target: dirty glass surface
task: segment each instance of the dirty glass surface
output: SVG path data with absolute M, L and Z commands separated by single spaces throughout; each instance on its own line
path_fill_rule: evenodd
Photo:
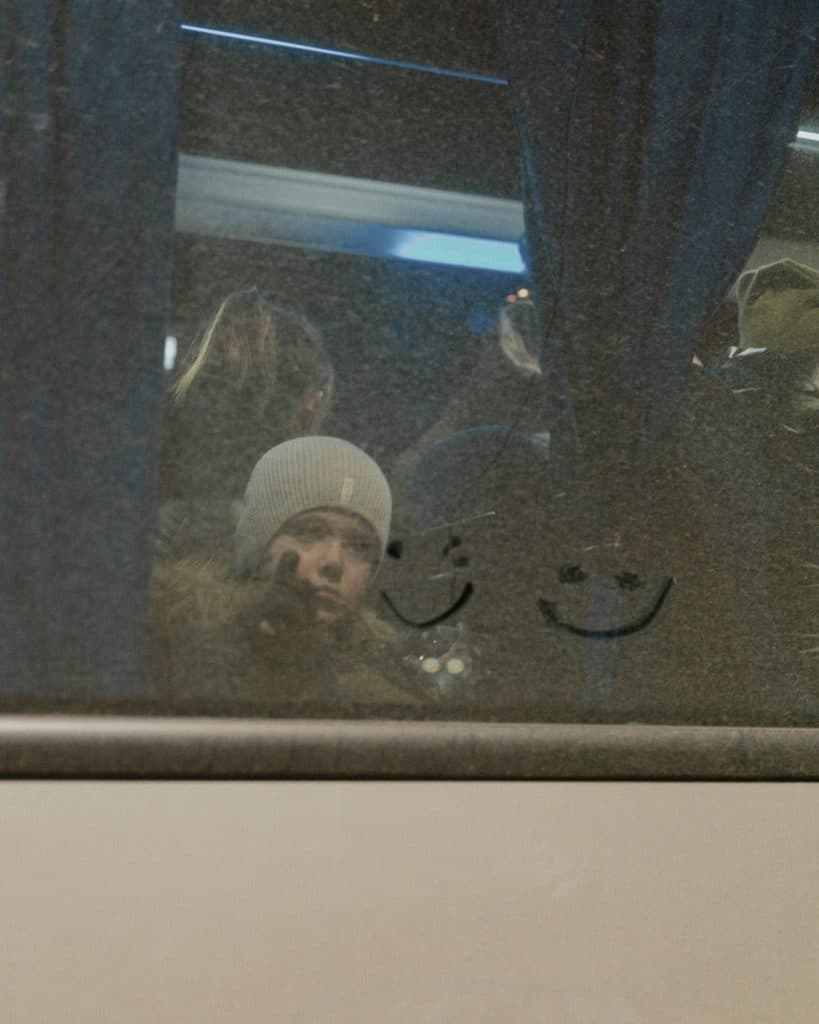
M 816 93 L 808 101 L 750 261 L 732 276 L 701 334 L 665 426 L 633 477 L 609 487 L 613 467 L 578 461 L 564 398 L 579 383 L 556 380 L 553 349 L 560 334 L 560 304 L 535 290 L 528 262 L 516 117 L 490 2 L 470 4 L 467 20 L 432 3 L 188 3 L 183 11 L 180 151 L 149 612 L 148 682 L 144 693 L 124 702 L 83 699 L 82 708 L 178 714 L 714 725 L 819 725 L 819 648 L 816 456 L 819 374 L 819 110 Z M 593 390 L 580 395 L 581 411 L 604 397 Z M 614 439 L 624 427 L 614 414 L 604 425 Z
M 210 344 L 228 343 L 230 309 L 219 305 L 236 291 L 275 345 L 276 318 L 295 311 L 316 325 L 328 363 L 294 396 L 272 386 L 266 398 L 268 440 L 250 441 L 256 424 L 240 389 L 193 412 L 195 388 L 167 405 L 165 446 L 178 445 L 160 496 L 160 522 L 167 522 L 154 579 L 154 682 L 170 705 L 185 708 L 233 707 L 250 713 L 699 724 L 806 724 L 817 718 L 815 413 L 819 275 L 816 251 L 816 140 L 806 134 L 795 143 L 749 268 L 774 265 L 730 288 L 698 343 L 680 406 L 628 499 L 602 525 L 582 484 L 568 485 L 552 435 L 560 428 L 543 387 L 550 340 L 539 335 L 530 281 L 517 247 L 523 230 L 514 114 L 488 11 L 457 38 L 409 31 L 398 11 L 364 4 L 343 25 L 304 26 L 300 42 L 387 59 L 374 63 L 187 31 L 182 146 L 171 330 L 177 349 L 168 382 L 180 379 L 211 327 Z M 208 431 L 209 481 L 246 437 L 244 476 L 267 446 L 300 437 L 343 437 L 374 459 L 391 485 L 393 518 L 362 603 L 339 615 L 322 586 L 336 587 L 354 560 L 333 554 L 332 531 L 305 544 L 283 532 L 292 559 L 238 576 L 232 522 L 242 515 L 240 479 L 222 494 L 186 495 L 199 429 Z M 247 36 L 296 39 L 285 23 L 295 12 L 268 8 L 243 23 Z M 323 496 L 303 495 L 287 514 L 317 507 L 373 515 L 354 501 L 334 503 Z M 285 425 L 285 405 L 319 395 L 319 409 Z M 283 483 L 271 468 L 265 500 L 275 503 Z M 200 27 L 226 27 L 215 14 Z

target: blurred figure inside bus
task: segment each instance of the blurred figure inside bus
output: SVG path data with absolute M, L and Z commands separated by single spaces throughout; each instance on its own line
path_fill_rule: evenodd
M 229 504 L 239 500 L 252 468 L 263 452 L 282 441 L 318 431 L 331 403 L 334 371 L 317 330 L 305 317 L 275 306 L 255 288 L 231 293 L 223 300 L 169 388 L 166 403 L 165 426 L 160 469 L 160 512 L 159 555 L 164 558 L 210 553 L 213 546 L 230 544 L 233 524 Z

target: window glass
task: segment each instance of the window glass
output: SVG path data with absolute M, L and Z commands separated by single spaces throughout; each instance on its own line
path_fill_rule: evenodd
M 545 258 L 531 242 L 536 196 L 522 193 L 519 120 L 490 3 L 473 5 L 467 22 L 431 4 L 373 3 L 353 4 L 255 3 L 191 3 L 183 13 L 180 146 L 170 306 L 162 362 L 161 454 L 151 544 L 147 689 L 127 695 L 70 695 L 66 705 L 180 714 L 730 725 L 816 725 L 819 720 L 819 648 L 816 455 L 819 376 L 819 105 L 809 98 L 747 266 L 726 269 L 721 295 L 701 321 L 691 359 L 672 372 L 668 395 L 639 361 L 625 374 L 624 326 L 612 326 L 612 344 L 587 370 L 571 344 L 574 321 L 558 287 L 584 267 L 565 258 L 554 295 L 543 288 Z M 604 259 L 631 258 L 629 226 L 621 224 L 623 249 L 586 250 L 590 276 Z M 609 444 L 632 431 L 641 454 L 620 472 Z M 563 210 L 571 210 L 583 160 L 569 177 Z M 625 91 L 611 102 L 624 113 L 644 100 Z M 602 295 L 582 316 L 604 316 L 612 296 Z M 670 231 L 687 213 L 684 204 L 656 229 Z M 45 706 L 18 693 L 9 707 Z M 673 260 L 657 294 L 672 292 Z M 594 423 L 594 442 L 585 448 L 584 423 Z

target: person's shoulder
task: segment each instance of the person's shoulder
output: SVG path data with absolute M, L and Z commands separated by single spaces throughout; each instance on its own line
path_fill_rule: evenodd
M 152 575 L 150 609 L 151 623 L 154 628 L 172 628 L 182 626 L 199 630 L 205 634 L 212 633 L 237 620 L 248 607 L 259 600 L 260 585 L 250 582 L 237 580 L 227 559 L 214 556 L 210 558 L 183 557 L 155 565 Z
M 221 558 L 231 551 L 236 515 L 235 502 L 225 497 L 176 499 L 163 502 L 160 506 L 154 543 L 154 555 L 161 562 L 171 562 L 197 557 L 201 558 L 216 554 Z

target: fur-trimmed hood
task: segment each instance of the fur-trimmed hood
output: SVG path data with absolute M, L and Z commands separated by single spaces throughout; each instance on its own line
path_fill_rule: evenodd
M 404 679 L 395 631 L 369 611 L 361 611 L 341 628 L 273 633 L 265 629 L 264 613 L 269 607 L 270 585 L 264 581 L 236 580 L 226 563 L 188 558 L 156 566 L 152 580 L 150 614 L 152 641 L 152 672 L 156 686 L 172 700 L 261 703 L 299 700 L 339 699 L 354 704 L 413 704 L 423 697 Z

